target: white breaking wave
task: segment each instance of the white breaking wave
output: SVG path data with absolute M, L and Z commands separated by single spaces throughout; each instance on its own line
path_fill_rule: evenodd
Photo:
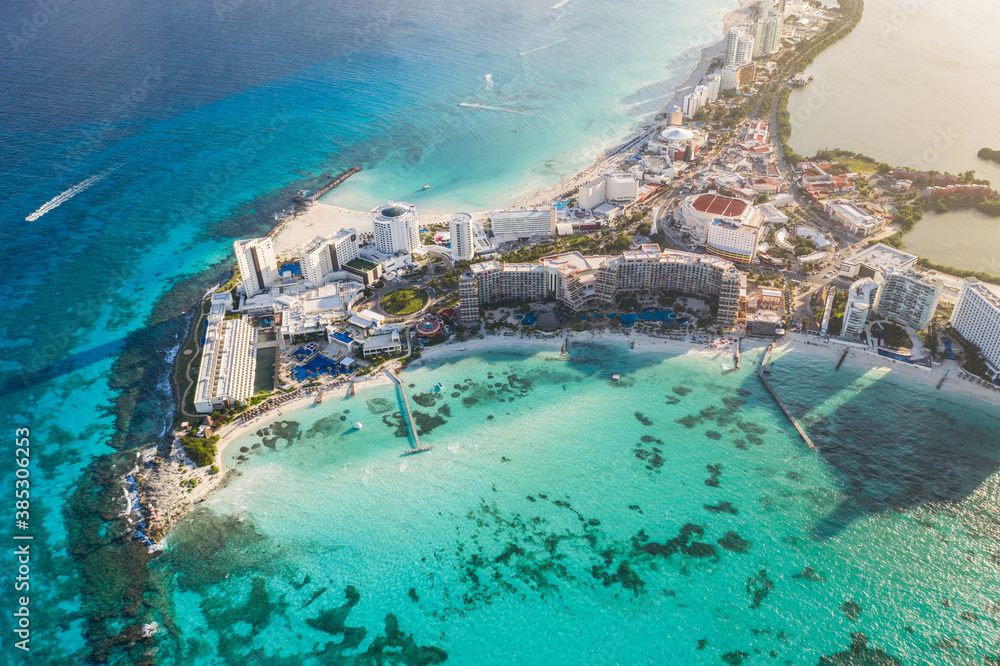
M 520 52 L 520 55 L 523 56 L 540 51 L 544 50 L 557 45 L 566 41 L 567 41 L 567 38 L 563 38 L 553 43 L 532 49 L 526 51 Z
M 459 106 L 470 108 L 499 111 L 509 113 L 522 114 L 526 112 L 509 108 L 500 107 L 471 103 L 461 102 Z
M 558 0 L 560 1 L 553 5 L 551 9 L 555 10 L 567 4 L 571 1 L 569 0 Z
M 494 84 L 493 79 L 491 73 L 486 73 L 484 77 L 486 81 L 486 90 L 492 90 Z
M 70 199 L 102 180 L 119 167 L 114 167 L 104 172 L 91 177 L 77 184 L 58 195 L 46 203 L 34 212 L 25 218 L 29 223 L 35 221 L 45 214 L 58 207 Z

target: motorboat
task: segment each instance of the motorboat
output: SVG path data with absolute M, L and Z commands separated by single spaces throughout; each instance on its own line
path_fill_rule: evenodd
M 354 425 L 354 429 L 357 430 L 361 430 L 363 426 L 361 422 L 356 422 Z
M 429 184 L 424 184 L 421 190 L 426 190 L 430 188 Z

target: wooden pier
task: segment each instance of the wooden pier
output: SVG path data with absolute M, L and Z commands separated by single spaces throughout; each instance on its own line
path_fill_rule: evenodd
M 768 390 L 778 405 L 785 414 L 787 418 L 810 449 L 815 449 L 815 446 L 796 418 L 785 405 L 769 381 L 765 376 L 765 372 L 774 344 L 772 343 L 766 350 L 758 373 L 758 377 Z
M 410 455 L 429 450 L 434 447 L 430 446 L 421 446 L 412 414 L 407 395 L 401 380 L 396 373 L 388 369 L 383 370 L 395 383 L 399 392 L 402 395 L 406 418 L 413 437 L 413 442 L 410 449 L 400 455 Z
M 317 405 L 321 404 L 323 399 L 324 390 L 322 388 L 318 390 L 315 402 L 316 406 Z
M 352 379 L 349 384 L 348 398 L 349 397 L 353 397 L 355 394 L 355 389 L 354 380 Z
M 836 365 L 835 370 L 839 370 L 839 369 L 843 363 L 847 356 L 849 352 L 849 349 L 845 348 L 843 353 L 840 359 Z

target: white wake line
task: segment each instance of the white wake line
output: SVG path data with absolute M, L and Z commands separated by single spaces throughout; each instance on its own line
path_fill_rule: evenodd
M 523 114 L 527 112 L 514 109 L 493 106 L 461 102 L 459 106 L 470 108 L 499 111 L 503 112 L 519 114 Z
M 520 55 L 523 56 L 553 47 L 563 42 L 567 41 L 568 38 L 563 38 L 553 43 L 532 49 L 526 51 L 520 52 Z
M 58 195 L 49 201 L 25 218 L 29 222 L 35 221 L 44 215 L 105 178 L 119 167 L 113 167 L 104 172 L 91 177 L 77 184 Z
M 560 1 L 553 5 L 551 9 L 554 10 L 558 9 L 563 6 L 569 3 L 571 1 L 569 0 L 558 0 Z

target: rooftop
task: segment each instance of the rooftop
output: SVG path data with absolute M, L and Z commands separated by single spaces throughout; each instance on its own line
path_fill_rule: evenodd
M 710 194 L 704 194 L 697 197 L 693 204 L 694 209 L 703 212 L 718 216 L 727 217 L 739 217 L 745 210 L 748 205 L 746 201 L 738 199 Z
M 878 243 L 844 260 L 845 264 L 866 264 L 877 268 L 900 267 L 912 265 L 917 261 L 918 257 L 894 248 Z

